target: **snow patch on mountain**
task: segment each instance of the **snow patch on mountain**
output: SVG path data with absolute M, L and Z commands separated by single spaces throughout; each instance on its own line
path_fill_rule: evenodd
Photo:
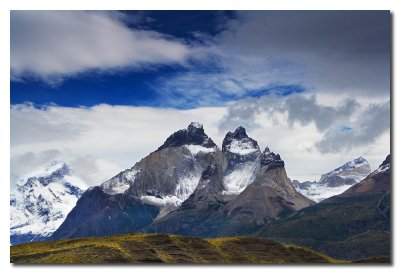
M 112 195 L 121 194 L 128 190 L 133 183 L 136 176 L 138 172 L 136 169 L 132 168 L 125 171 L 105 182 L 101 185 L 102 188 L 105 193 Z
M 181 203 L 184 201 L 193 193 L 197 186 L 200 180 L 202 173 L 203 169 L 197 168 L 195 170 L 183 176 L 178 178 L 178 183 L 175 192 L 176 197 L 182 201 Z
M 228 195 L 232 194 L 237 195 L 241 193 L 245 188 L 253 182 L 255 178 L 254 176 L 256 172 L 255 171 L 259 162 L 248 162 L 237 165 L 233 171 L 224 176 L 223 181 L 223 185 L 225 190 L 221 193 Z
M 162 197 L 160 196 L 155 196 L 145 195 L 140 197 L 140 200 L 146 203 L 158 206 L 173 206 L 178 207 L 183 202 L 182 199 L 181 199 L 176 196 L 170 195 Z
M 234 139 L 233 139 L 231 143 L 226 147 L 229 152 L 241 155 L 245 155 L 256 152 L 259 150 L 258 147 L 255 147 L 252 142 L 247 139 L 238 140 Z
M 208 153 L 215 152 L 216 150 L 216 148 L 209 148 L 199 145 L 184 145 L 184 147 L 185 147 L 190 151 L 193 156 L 195 156 L 199 153 Z

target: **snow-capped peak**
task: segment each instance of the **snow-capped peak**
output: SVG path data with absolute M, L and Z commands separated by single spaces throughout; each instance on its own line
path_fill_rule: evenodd
M 229 151 L 230 153 L 242 155 L 246 155 L 261 151 L 259 149 L 258 142 L 248 136 L 244 127 L 240 126 L 232 133 L 233 132 L 228 132 L 225 137 L 223 141 L 222 148 L 223 151 Z
M 11 243 L 21 243 L 44 238 L 52 234 L 61 224 L 71 209 L 75 206 L 76 202 L 86 188 L 86 183 L 81 180 L 66 163 L 58 161 L 53 161 L 37 171 L 25 177 L 21 178 L 17 183 L 11 184 L 10 208 L 11 210 Z M 36 177 L 31 175 L 36 173 Z
M 332 174 L 341 172 L 346 170 L 353 169 L 360 166 L 369 164 L 367 160 L 361 156 L 357 158 L 347 162 L 341 166 L 333 170 L 326 174 L 326 175 L 330 175 Z
M 188 129 L 193 128 L 199 129 L 203 129 L 203 124 L 202 124 L 198 122 L 191 122 L 188 127 Z
M 279 154 L 276 154 L 270 151 L 271 150 L 267 147 L 266 147 L 263 153 L 261 161 L 261 166 L 262 166 L 268 170 L 282 167 L 283 169 L 284 165 L 284 161 L 281 158 Z
M 185 145 L 200 145 L 204 147 L 209 148 L 216 147 L 216 145 L 211 138 L 206 135 L 202 124 L 197 122 L 193 122 L 185 129 L 180 130 L 174 133 L 167 138 L 163 145 L 158 148 L 157 151 L 161 150 L 165 148 L 175 147 L 179 147 Z
M 344 179 L 348 178 L 350 179 L 354 179 L 355 182 L 358 182 L 365 178 L 371 171 L 370 166 L 367 160 L 361 156 L 357 158 L 347 162 L 341 166 L 321 176 L 320 182 L 322 182 L 328 178 L 334 176 L 338 176 Z

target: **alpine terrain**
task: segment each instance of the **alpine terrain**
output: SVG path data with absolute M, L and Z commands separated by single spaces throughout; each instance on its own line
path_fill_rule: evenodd
M 391 215 L 390 211 L 391 203 L 391 169 L 390 154 L 381 165 L 364 179 L 339 195 L 331 197 L 315 205 L 302 209 L 287 217 L 279 220 L 261 229 L 257 236 L 271 238 L 283 242 L 306 246 L 322 252 L 334 258 L 352 260 L 376 256 L 390 256 L 391 250 Z
M 10 233 L 10 240 L 12 245 L 21 243 L 45 240 L 60 226 L 76 203 L 86 187 L 84 182 L 79 178 L 67 164 L 57 161 L 53 161 L 45 166 L 40 170 L 25 177 L 21 177 L 11 186 L 10 207 L 11 222 Z
M 159 148 L 137 163 L 132 168 L 122 172 L 99 186 L 90 188 L 84 193 L 63 223 L 50 238 L 57 239 L 110 235 L 126 233 L 143 232 L 171 233 L 207 237 L 214 237 L 224 235 L 247 234 L 276 219 L 313 204 L 314 202 L 297 192 L 287 177 L 283 161 L 278 154 L 273 153 L 267 147 L 262 153 L 257 142 L 248 136 L 244 127 L 239 127 L 233 132 L 228 132 L 223 141 L 221 150 L 205 133 L 202 125 L 193 121 L 188 127 L 172 134 Z
M 292 183 L 296 189 L 296 190 L 314 201 L 319 202 L 325 199 L 335 195 L 340 194 L 349 188 L 353 185 L 359 182 L 371 173 L 371 169 L 369 164 L 367 160 L 363 157 L 359 157 L 355 159 L 347 162 L 343 165 L 327 173 L 322 175 L 319 181 L 313 181 L 315 182 L 307 181 L 302 183 L 296 180 L 293 180 Z

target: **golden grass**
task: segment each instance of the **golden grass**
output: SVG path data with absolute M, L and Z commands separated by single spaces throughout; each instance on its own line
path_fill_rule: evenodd
M 11 262 L 19 264 L 39 263 L 48 264 L 129 263 L 211 263 L 219 264 L 228 263 L 319 263 L 342 263 L 346 261 L 339 261 L 305 248 L 294 246 L 285 246 L 269 240 L 246 237 L 232 237 L 209 239 L 160 234 L 126 234 L 114 236 L 72 239 L 16 245 L 11 247 Z

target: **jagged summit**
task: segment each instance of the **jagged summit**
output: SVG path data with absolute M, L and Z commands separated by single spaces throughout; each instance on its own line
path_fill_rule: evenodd
M 170 147 L 178 147 L 184 145 L 199 145 L 208 148 L 216 147 L 216 145 L 211 138 L 206 135 L 202 124 L 197 122 L 191 122 L 187 128 L 188 129 L 183 129 L 176 132 L 169 136 L 162 146 L 157 149 L 157 151 Z
M 284 162 L 281 158 L 279 154 L 276 154 L 270 151 L 271 150 L 267 147 L 266 147 L 263 153 L 263 155 L 261 161 L 261 166 L 266 167 L 267 170 L 283 167 L 284 167 Z
M 389 154 L 381 164 L 380 163 L 379 169 L 382 169 L 390 167 L 391 161 L 391 155 Z
M 230 152 L 234 154 L 245 155 L 253 153 L 259 151 L 259 147 L 257 141 L 249 137 L 248 136 L 244 127 L 240 126 L 232 133 L 233 132 L 228 132 L 225 137 L 222 144 L 222 151 L 225 152 Z

